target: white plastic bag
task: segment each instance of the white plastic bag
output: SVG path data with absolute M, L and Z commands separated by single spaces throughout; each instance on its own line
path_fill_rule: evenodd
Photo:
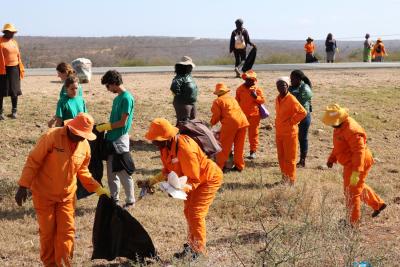
M 89 83 L 91 79 L 92 75 L 92 63 L 90 59 L 84 58 L 77 58 L 71 62 L 71 64 L 77 75 L 79 79 L 80 83 Z

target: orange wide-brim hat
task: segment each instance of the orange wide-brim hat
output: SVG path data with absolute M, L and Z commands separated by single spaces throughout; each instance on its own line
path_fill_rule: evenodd
M 338 104 L 331 104 L 326 107 L 325 112 L 321 119 L 324 124 L 330 126 L 338 126 L 345 121 L 348 117 L 348 110 L 345 108 L 340 107 Z
M 79 136 L 91 141 L 96 139 L 96 135 L 93 132 L 94 120 L 89 114 L 81 112 L 73 119 L 64 121 L 65 125 L 69 128 L 72 133 Z
M 172 138 L 176 135 L 178 134 L 179 130 L 178 128 L 173 126 L 169 121 L 163 118 L 155 118 L 151 123 L 147 133 L 145 134 L 145 138 L 149 140 L 150 141 L 164 141 L 168 140 Z
M 251 79 L 257 81 L 257 76 L 256 72 L 252 71 L 254 70 L 250 70 L 242 74 L 242 76 L 241 76 L 243 80 Z
M 216 90 L 212 93 L 218 96 L 220 96 L 231 91 L 230 90 L 224 83 L 217 83 L 215 89 Z

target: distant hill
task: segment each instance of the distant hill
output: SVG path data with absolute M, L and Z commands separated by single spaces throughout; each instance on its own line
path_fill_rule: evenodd
M 94 66 L 134 66 L 157 65 L 172 65 L 183 55 L 190 55 L 196 64 L 201 65 L 233 64 L 233 56 L 228 53 L 229 39 L 216 39 L 181 37 L 40 37 L 18 36 L 24 62 L 27 67 L 35 68 L 46 67 L 54 67 L 61 61 L 71 62 L 74 58 L 83 57 L 91 59 Z M 304 55 L 303 48 L 305 41 L 259 40 L 252 40 L 258 46 L 258 63 L 298 63 L 304 61 Z M 363 41 L 338 41 L 339 51 L 337 61 L 360 61 L 362 57 L 362 49 Z M 386 61 L 395 61 L 400 60 L 400 42 L 396 40 L 384 41 L 390 55 Z M 325 56 L 323 40 L 316 40 L 317 52 L 318 57 L 323 61 Z

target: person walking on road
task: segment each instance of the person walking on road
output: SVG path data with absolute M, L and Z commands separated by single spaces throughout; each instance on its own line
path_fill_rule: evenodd
M 315 57 L 314 52 L 315 54 L 315 49 L 314 40 L 310 37 L 309 36 L 306 40 L 306 44 L 304 45 L 304 49 L 306 53 L 306 56 L 305 63 L 311 63 L 318 62 L 318 59 Z
M 363 53 L 363 62 L 371 62 L 371 58 L 372 56 L 371 52 L 374 45 L 371 39 L 370 38 L 370 34 L 367 33 L 365 36 L 364 46 Z
M 335 59 L 335 56 L 338 49 L 336 41 L 333 37 L 332 33 L 329 33 L 327 36 L 325 43 L 326 59 L 327 63 L 334 63 Z
M 229 51 L 234 54 L 235 58 L 235 69 L 236 77 L 240 78 L 241 77 L 241 73 L 239 69 L 241 64 L 246 60 L 246 51 L 247 45 L 252 45 L 250 46 L 257 47 L 250 40 L 249 34 L 247 30 L 243 27 L 243 20 L 238 18 L 235 22 L 236 26 L 236 29 L 232 31 L 231 37 L 230 40 L 230 47 Z
M 384 57 L 387 56 L 387 53 L 384 45 L 381 38 L 378 38 L 376 43 L 373 47 L 372 52 L 372 58 L 374 62 L 382 62 L 384 61 Z

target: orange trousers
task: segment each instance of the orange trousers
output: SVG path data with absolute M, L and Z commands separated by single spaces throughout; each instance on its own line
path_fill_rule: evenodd
M 46 199 L 40 196 L 33 195 L 33 202 L 36 213 L 39 226 L 40 244 L 41 247 L 40 252 L 40 257 L 45 267 L 56 266 L 71 266 L 71 261 L 73 254 L 75 229 L 74 222 L 75 198 L 73 198 L 64 202 L 57 202 Z
M 216 162 L 218 166 L 223 170 L 225 163 L 229 157 L 232 147 L 232 143 L 234 146 L 234 164 L 239 170 L 243 170 L 245 166 L 244 157 L 244 147 L 246 132 L 247 127 L 233 129 L 227 126 L 222 126 L 220 134 L 220 140 L 222 151 L 217 154 L 216 158 Z
M 369 206 L 374 210 L 378 210 L 385 202 L 366 184 L 365 185 L 365 180 L 372 165 L 366 166 L 364 171 L 360 172 L 359 181 L 355 186 L 350 186 L 350 178 L 353 171 L 351 165 L 347 166 L 344 166 L 343 172 L 344 186 L 344 192 L 349 220 L 352 225 L 357 225 L 361 217 L 361 201 L 365 203 Z
M 256 152 L 258 147 L 259 141 L 259 131 L 260 117 L 258 116 L 246 116 L 249 123 L 248 132 L 248 137 L 250 145 L 250 151 L 255 152 Z
M 297 135 L 280 135 L 276 136 L 276 140 L 277 154 L 280 168 L 282 173 L 290 179 L 293 184 L 296 179 L 296 159 L 297 155 L 298 137 Z
M 187 199 L 184 203 L 184 212 L 188 225 L 188 240 L 189 244 L 194 251 L 202 253 L 206 253 L 206 224 L 205 219 L 208 213 L 209 207 L 212 203 L 214 199 L 216 194 L 222 183 L 222 171 L 219 170 L 218 175 L 205 183 L 200 185 L 194 190 L 188 194 Z

